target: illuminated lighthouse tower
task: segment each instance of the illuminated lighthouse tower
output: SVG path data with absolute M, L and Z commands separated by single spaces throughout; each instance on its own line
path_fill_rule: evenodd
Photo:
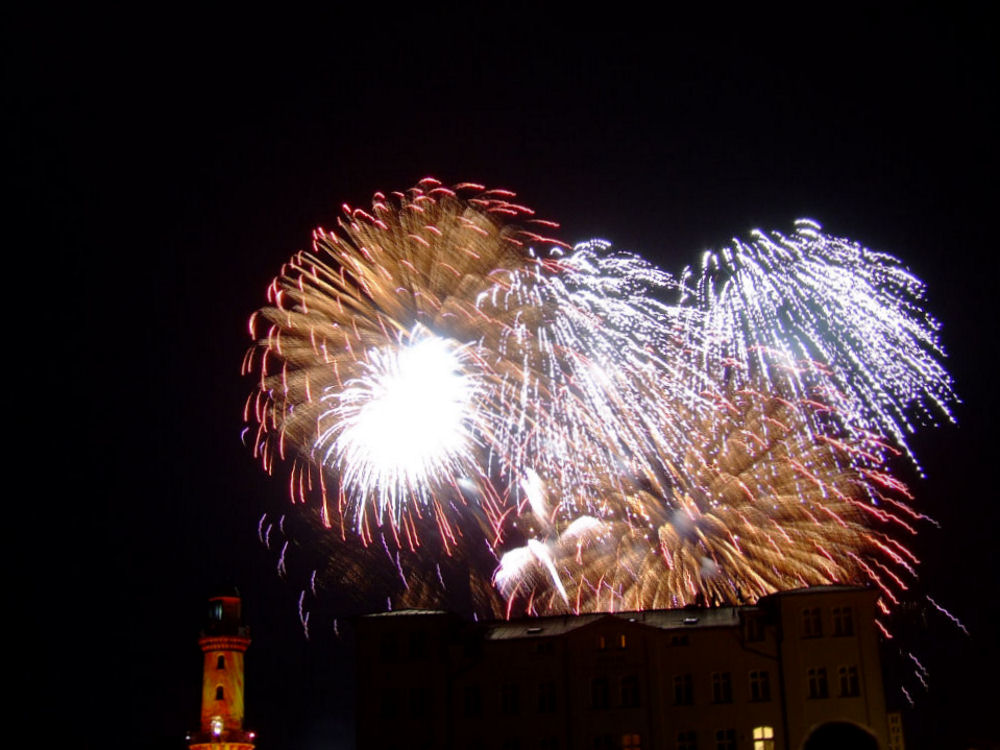
M 189 735 L 188 742 L 190 750 L 253 750 L 255 734 L 244 730 L 244 653 L 250 644 L 249 629 L 241 622 L 241 599 L 235 595 L 213 597 L 209 601 L 209 619 L 198 643 L 204 654 L 201 719 L 200 731 Z

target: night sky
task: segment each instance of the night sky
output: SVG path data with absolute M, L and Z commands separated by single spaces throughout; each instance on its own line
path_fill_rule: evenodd
M 10 23 L 5 86 L 15 193 L 7 279 L 9 324 L 28 345 L 10 353 L 13 442 L 7 449 L 9 476 L 27 478 L 28 489 L 9 489 L 13 568 L 48 645 L 43 714 L 61 715 L 86 744 L 182 748 L 185 731 L 198 727 L 201 661 L 196 641 L 209 594 L 238 585 L 254 641 L 248 656 L 247 716 L 262 748 L 351 747 L 353 662 L 349 633 L 338 641 L 318 622 L 308 643 L 298 622 L 298 588 L 276 575 L 273 555 L 257 542 L 257 519 L 286 505 L 285 476 L 265 477 L 240 441 L 242 403 L 252 385 L 238 373 L 249 340 L 245 324 L 283 260 L 308 244 L 313 226 L 332 225 L 342 202 L 365 206 L 374 190 L 404 190 L 426 175 L 510 188 L 573 241 L 601 236 L 675 271 L 754 227 L 789 230 L 795 217 L 814 217 L 829 231 L 896 255 L 929 284 L 927 306 L 943 324 L 942 336 L 963 403 L 955 408 L 958 424 L 924 430 L 913 442 L 928 479 L 899 464 L 921 508 L 942 525 L 925 524 L 915 546 L 923 561 L 919 588 L 961 616 L 972 637 L 934 617 L 904 629 L 932 675 L 914 722 L 925 738 L 995 737 L 997 586 L 992 551 L 997 522 L 994 367 L 998 264 L 994 253 L 996 28 L 975 12 L 870 11 L 862 15 L 732 17 L 720 9 L 700 17 L 539 17 L 513 9 L 449 11 L 431 6 L 397 17 L 386 6 L 298 18 L 145 9 L 133 16 L 40 14 Z M 54 708 L 53 675 L 72 697 Z

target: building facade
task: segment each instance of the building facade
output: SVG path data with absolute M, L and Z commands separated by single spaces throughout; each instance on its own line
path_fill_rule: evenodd
M 547 617 L 473 624 L 444 612 L 410 610 L 362 617 L 358 625 L 358 748 L 491 748 L 497 750 L 591 750 L 769 750 L 825 747 L 823 736 L 856 738 L 852 746 L 887 748 L 889 737 L 874 615 L 876 593 L 859 587 L 831 586 L 777 593 L 761 600 L 757 606 L 704 608 Z

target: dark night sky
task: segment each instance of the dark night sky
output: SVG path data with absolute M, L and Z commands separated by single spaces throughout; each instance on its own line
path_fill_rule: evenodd
M 106 743 L 179 748 L 198 717 L 200 658 L 195 641 L 206 597 L 219 585 L 239 585 L 255 640 L 248 658 L 248 716 L 262 747 L 342 747 L 350 728 L 350 641 L 304 640 L 297 620 L 297 589 L 278 578 L 271 554 L 255 541 L 258 517 L 285 504 L 284 480 L 264 477 L 239 441 L 242 403 L 250 385 L 238 376 L 249 314 L 262 303 L 265 285 L 319 223 L 331 224 L 342 202 L 363 205 L 375 190 L 405 189 L 425 175 L 511 188 L 574 241 L 600 235 L 674 270 L 754 227 L 787 229 L 797 216 L 817 218 L 828 229 L 898 255 L 929 284 L 928 308 L 938 317 L 963 404 L 955 408 L 959 425 L 930 429 L 914 441 L 929 478 L 913 481 L 918 506 L 940 521 L 919 539 L 923 589 L 963 617 L 972 637 L 934 621 L 912 636 L 931 671 L 931 694 L 920 704 L 925 733 L 958 727 L 969 736 L 997 736 L 983 675 L 1000 670 L 995 631 L 997 587 L 991 548 L 998 520 L 992 428 L 998 412 L 989 359 L 997 337 L 997 266 L 990 229 L 995 210 L 996 28 L 974 12 L 871 11 L 862 17 L 684 18 L 564 18 L 553 24 L 519 12 L 449 14 L 443 8 L 406 19 L 380 9 L 301 19 L 144 12 L 136 17 L 43 15 L 18 18 L 9 28 L 6 116 L 18 189 L 13 216 L 25 230 L 10 257 L 9 286 L 27 290 L 25 330 L 32 396 L 11 399 L 25 430 L 20 448 L 7 449 L 10 465 L 31 464 L 34 484 L 16 551 L 29 601 L 80 657 L 57 658 L 52 669 L 69 670 L 75 728 Z

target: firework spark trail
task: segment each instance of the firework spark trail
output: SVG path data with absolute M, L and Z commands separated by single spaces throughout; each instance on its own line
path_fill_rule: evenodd
M 950 406 L 956 399 L 951 376 L 941 363 L 940 324 L 920 307 L 926 286 L 890 255 L 874 252 L 853 241 L 822 234 L 819 223 L 799 219 L 792 234 L 754 232 L 750 243 L 735 239 L 732 246 L 706 255 L 692 294 L 708 315 L 703 361 L 709 370 L 728 358 L 752 364 L 750 371 L 764 374 L 771 382 L 787 384 L 799 396 L 816 392 L 834 402 L 843 423 L 857 436 L 864 432 L 887 434 L 917 463 L 906 441 L 916 427 L 911 415 L 932 423 L 939 414 L 951 421 Z
M 599 240 L 569 248 L 536 232 L 554 229 L 505 192 L 467 184 L 450 189 L 429 178 L 405 193 L 377 194 L 370 211 L 345 207 L 336 231 L 317 230 L 312 251 L 296 254 L 268 289 L 269 305 L 250 319 L 254 345 L 243 366 L 260 377 L 245 409 L 254 452 L 269 473 L 278 459 L 291 460 L 290 493 L 297 504 L 318 493 L 324 525 L 331 526 L 328 566 L 309 585 L 314 595 L 328 585 L 382 587 L 390 606 L 435 606 L 456 590 L 471 596 L 474 607 L 487 614 L 675 606 L 696 601 L 742 603 L 779 589 L 837 581 L 876 584 L 884 594 L 879 607 L 887 614 L 915 572 L 916 559 L 896 538 L 924 516 L 908 508 L 909 492 L 884 466 L 897 447 L 905 450 L 912 414 L 923 420 L 954 402 L 951 380 L 941 364 L 936 322 L 917 306 L 924 286 L 890 257 L 820 233 L 818 225 L 801 221 L 792 236 L 754 234 L 753 240 L 707 256 L 700 277 L 687 268 L 678 279 Z

